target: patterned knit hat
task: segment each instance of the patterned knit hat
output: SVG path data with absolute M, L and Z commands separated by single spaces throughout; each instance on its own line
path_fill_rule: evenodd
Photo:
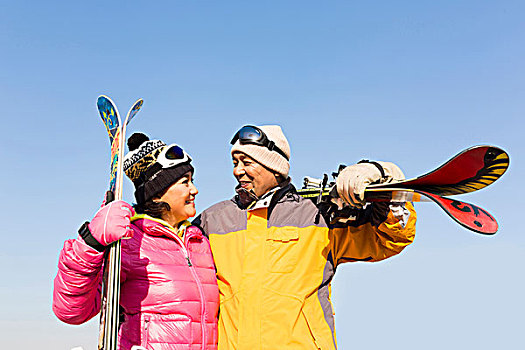
M 264 166 L 280 174 L 286 179 L 288 176 L 290 164 L 288 160 L 276 151 L 272 151 L 264 146 L 253 144 L 241 144 L 239 139 L 232 145 L 231 154 L 235 152 L 242 152 Z M 289 144 L 279 125 L 265 125 L 256 127 L 264 132 L 269 140 L 274 142 L 277 147 L 290 159 L 290 149 Z
M 168 145 L 159 140 L 151 140 L 145 135 L 141 133 L 134 133 L 128 140 L 128 147 L 130 151 L 124 158 L 123 168 L 126 174 L 135 185 L 135 197 L 138 204 L 142 204 L 158 195 L 160 195 L 185 174 L 190 171 L 194 171 L 189 155 L 178 146 L 174 144 Z

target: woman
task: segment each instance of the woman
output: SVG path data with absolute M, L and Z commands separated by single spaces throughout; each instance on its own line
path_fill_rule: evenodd
M 59 258 L 59 270 L 54 283 L 53 310 L 59 319 L 70 324 L 80 324 L 90 319 L 100 311 L 100 294 L 104 251 L 108 245 L 123 237 L 122 244 L 121 291 L 120 303 L 124 318 L 119 330 L 119 349 L 128 349 L 137 344 L 149 349 L 217 349 L 217 317 L 219 297 L 214 265 L 209 243 L 199 228 L 192 226 L 186 220 L 196 214 L 194 199 L 198 192 L 192 181 L 193 168 L 190 157 L 177 144 L 167 145 L 159 140 L 150 140 L 143 134 L 137 133 L 132 135 L 128 141 L 129 152 L 124 159 L 124 172 L 134 182 L 136 203 L 134 208 L 122 201 L 112 202 L 100 209 L 90 223 L 86 223 L 80 228 L 78 239 L 66 241 Z

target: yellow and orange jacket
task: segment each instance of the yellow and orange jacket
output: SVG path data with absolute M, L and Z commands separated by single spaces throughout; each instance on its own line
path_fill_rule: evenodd
M 311 200 L 300 198 L 291 184 L 274 193 L 270 203 L 261 203 L 254 209 L 242 209 L 235 198 L 217 204 L 204 211 L 196 221 L 208 234 L 216 266 L 220 297 L 218 350 L 307 349 L 337 349 L 333 309 L 330 298 L 330 284 L 339 264 L 356 261 L 379 261 L 397 254 L 413 241 L 415 234 L 416 213 L 411 203 L 399 205 L 395 217 L 387 203 L 370 205 L 359 213 L 357 219 L 344 225 L 329 226 Z M 399 210 L 404 219 L 400 220 Z

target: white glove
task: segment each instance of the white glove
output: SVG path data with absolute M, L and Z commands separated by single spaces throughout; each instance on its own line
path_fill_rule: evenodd
M 378 167 L 371 162 L 364 162 L 348 166 L 341 171 L 338 176 L 336 182 L 337 193 L 346 203 L 353 207 L 360 208 L 365 204 L 364 197 L 364 193 L 367 186 L 373 183 L 385 183 L 395 181 L 400 181 L 405 179 L 404 174 L 398 166 L 390 162 L 377 162 L 383 169 L 384 177 Z

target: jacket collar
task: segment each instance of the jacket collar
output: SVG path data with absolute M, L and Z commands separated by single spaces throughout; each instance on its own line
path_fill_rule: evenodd
M 180 238 L 186 240 L 193 238 L 202 238 L 202 232 L 197 228 L 193 229 L 189 221 L 185 221 L 177 228 L 175 228 L 165 221 L 161 219 L 152 217 L 146 214 L 137 214 L 131 218 L 132 223 L 142 231 L 153 236 L 165 236 L 173 239 Z
M 277 203 L 287 201 L 285 200 L 295 199 L 296 190 L 291 182 L 291 178 L 288 178 L 287 180 L 264 195 L 257 202 L 255 200 L 247 205 L 243 205 L 241 202 L 238 194 L 232 199 L 240 209 L 247 210 L 253 210 L 266 207 L 268 208 L 268 219 L 272 211 Z

